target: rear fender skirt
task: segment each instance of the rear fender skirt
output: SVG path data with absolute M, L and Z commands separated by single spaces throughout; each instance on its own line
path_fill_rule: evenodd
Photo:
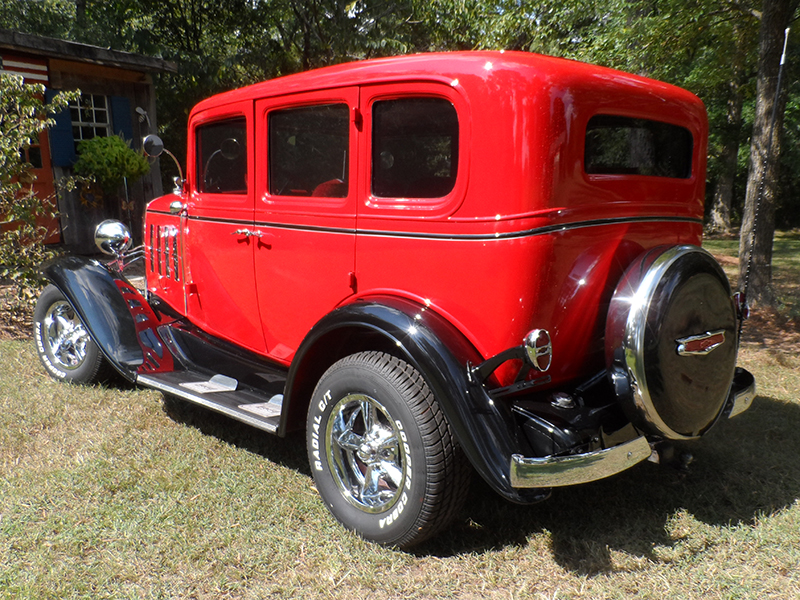
M 174 365 L 172 359 L 155 330 L 158 320 L 152 309 L 143 297 L 122 277 L 109 271 L 105 266 L 96 260 L 75 256 L 70 256 L 46 263 L 42 268 L 43 274 L 61 291 L 77 313 L 90 335 L 109 362 L 127 379 L 135 383 L 138 371 L 158 371 L 171 370 Z
M 321 374 L 314 372 L 313 362 L 319 363 L 322 354 L 326 355 L 325 364 L 331 364 L 331 349 L 347 338 L 348 353 L 358 344 L 353 341 L 360 337 L 376 340 L 411 364 L 422 374 L 437 400 L 471 464 L 492 488 L 510 501 L 526 504 L 542 500 L 549 494 L 549 490 L 531 489 L 516 489 L 511 486 L 510 468 L 511 456 L 520 451 L 519 431 L 510 414 L 492 400 L 480 384 L 470 380 L 468 365 L 483 362 L 482 357 L 449 322 L 424 306 L 399 298 L 383 297 L 367 301 L 362 301 L 340 308 L 323 318 L 309 333 L 299 348 L 288 373 L 285 420 L 294 412 L 304 412 L 313 387 Z M 333 360 L 342 357 L 334 353 Z

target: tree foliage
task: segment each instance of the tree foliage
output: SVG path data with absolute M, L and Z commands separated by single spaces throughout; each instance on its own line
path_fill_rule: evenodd
M 0 74 L 0 226 L 2 230 L 0 237 L 0 278 L 9 279 L 15 285 L 18 301 L 23 305 L 32 300 L 38 279 L 38 266 L 47 255 L 43 242 L 48 232 L 37 223 L 37 218 L 45 215 L 48 205 L 35 195 L 32 184 L 34 178 L 31 174 L 32 165 L 24 160 L 24 150 L 38 141 L 39 134 L 55 122 L 46 116 L 65 108 L 69 99 L 75 99 L 78 94 L 57 94 L 49 104 L 44 103 L 44 85 L 25 85 L 19 76 Z
M 751 142 L 757 102 L 756 83 L 759 72 L 759 34 L 764 8 L 785 3 L 794 19 L 798 0 L 762 0 L 734 0 L 459 0 L 0 0 L 0 26 L 163 57 L 179 64 L 179 73 L 157 76 L 160 132 L 170 148 L 185 148 L 185 120 L 192 105 L 211 94 L 265 79 L 344 61 L 411 52 L 482 48 L 527 50 L 587 61 L 657 78 L 685 87 L 699 95 L 707 105 L 710 125 L 708 183 L 707 190 L 711 229 L 729 231 L 742 220 Z M 800 226 L 800 49 L 793 32 L 785 81 L 790 82 L 786 97 L 785 140 L 774 198 L 774 217 L 783 228 Z

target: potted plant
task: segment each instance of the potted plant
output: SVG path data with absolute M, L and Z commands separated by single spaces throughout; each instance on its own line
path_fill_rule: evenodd
M 88 182 L 83 184 L 81 194 L 81 202 L 87 207 L 100 207 L 104 198 L 111 200 L 121 198 L 120 208 L 128 212 L 132 209 L 127 199 L 127 186 L 123 198 L 119 194 L 122 185 L 135 180 L 149 172 L 149 163 L 143 154 L 132 149 L 127 141 L 118 136 L 107 137 L 97 137 L 79 142 L 77 149 L 79 157 L 74 166 L 75 175 L 86 177 L 94 180 L 93 184 Z

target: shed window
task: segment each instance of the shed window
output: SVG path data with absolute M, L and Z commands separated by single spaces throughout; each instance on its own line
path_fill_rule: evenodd
M 656 121 L 609 115 L 596 115 L 590 119 L 586 129 L 584 166 L 586 174 L 639 175 L 678 178 L 685 179 L 691 177 L 692 168 L 693 139 L 689 130 L 683 127 Z
M 205 193 L 218 193 L 243 194 L 247 192 L 247 159 L 246 136 L 246 120 L 242 117 L 203 125 L 197 128 L 196 133 L 197 186 L 199 191 Z
M 77 100 L 69 103 L 69 108 L 72 127 L 72 135 L 76 145 L 79 141 L 92 139 L 96 137 L 102 137 L 109 136 L 111 123 L 107 96 L 92 94 L 82 94 Z
M 459 132 L 457 112 L 447 99 L 426 97 L 422 98 L 404 98 L 374 102 L 373 106 L 372 161 L 372 192 L 376 197 L 419 198 L 434 198 L 446 196 L 453 189 L 457 175 Z

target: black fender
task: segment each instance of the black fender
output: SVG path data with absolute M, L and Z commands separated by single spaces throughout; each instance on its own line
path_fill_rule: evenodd
M 76 256 L 68 256 L 44 264 L 41 269 L 45 277 L 62 292 L 80 318 L 92 339 L 109 362 L 128 380 L 135 382 L 137 370 L 144 362 L 144 354 L 140 345 L 133 317 L 117 282 L 121 282 L 130 289 L 129 284 L 120 276 L 114 275 L 101 263 L 95 260 Z
M 369 349 L 380 349 L 394 353 L 416 368 L 426 380 L 451 426 L 456 437 L 473 467 L 493 489 L 510 501 L 525 504 L 542 500 L 548 494 L 546 490 L 512 488 L 510 477 L 511 455 L 520 452 L 519 429 L 504 406 L 491 400 L 483 387 L 470 378 L 468 365 L 481 363 L 483 358 L 457 329 L 440 315 L 422 305 L 401 298 L 383 297 L 346 305 L 325 316 L 306 336 L 292 361 L 286 383 L 281 433 L 285 432 L 290 423 L 304 422 L 309 399 L 323 371 L 335 361 L 349 354 Z

